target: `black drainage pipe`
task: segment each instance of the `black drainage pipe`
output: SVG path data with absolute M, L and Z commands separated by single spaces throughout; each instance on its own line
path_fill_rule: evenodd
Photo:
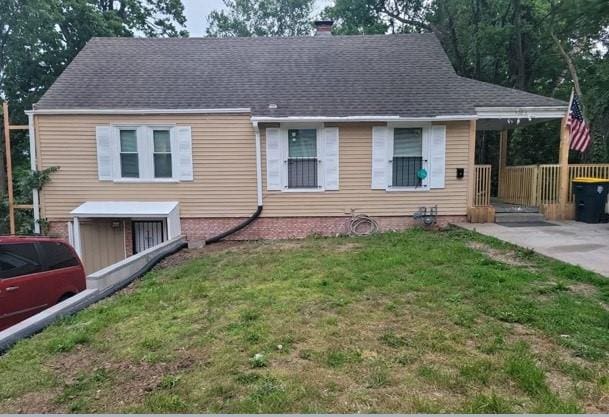
M 243 222 L 232 228 L 220 234 L 206 240 L 205 243 L 207 245 L 212 244 L 218 242 L 223 239 L 230 235 L 231 235 L 244 228 L 250 224 L 259 217 L 263 209 L 263 205 L 259 205 L 255 213 L 250 217 Z

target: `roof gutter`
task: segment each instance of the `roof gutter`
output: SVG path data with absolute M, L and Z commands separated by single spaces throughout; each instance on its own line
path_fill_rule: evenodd
M 526 107 L 475 107 L 478 119 L 527 119 L 540 118 L 547 119 L 560 118 L 564 117 L 567 111 L 568 106 L 555 106 L 533 107 L 530 106 Z
M 24 112 L 27 114 L 42 115 L 140 115 L 163 114 L 224 114 L 247 113 L 251 113 L 251 108 L 209 108 L 207 109 L 36 109 Z
M 255 134 L 255 141 L 256 163 L 256 168 L 257 190 L 257 202 L 258 206 L 263 206 L 262 178 L 261 165 L 261 141 L 260 130 L 258 122 L 252 122 Z
M 412 117 L 390 116 L 344 116 L 340 117 L 326 116 L 296 116 L 280 117 L 258 116 L 253 116 L 251 119 L 253 123 L 267 123 L 290 122 L 401 122 L 422 122 L 445 121 L 467 121 L 477 119 L 477 115 L 449 115 L 425 117 Z
M 30 168 L 32 172 L 37 172 L 37 158 L 36 137 L 36 133 L 34 115 L 28 112 L 29 145 L 30 151 Z M 33 214 L 34 222 L 33 229 L 35 234 L 40 234 L 41 230 L 40 225 L 40 196 L 38 188 L 32 188 Z

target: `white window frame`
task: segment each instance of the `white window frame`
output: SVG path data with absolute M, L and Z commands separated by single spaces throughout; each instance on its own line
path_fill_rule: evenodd
M 116 159 L 118 167 L 117 168 L 117 172 L 115 172 L 115 178 L 118 173 L 118 177 L 125 180 L 138 181 L 142 177 L 142 173 L 140 160 L 140 156 L 142 152 L 140 148 L 139 131 L 139 126 L 132 126 L 124 125 L 117 129 L 115 135 L 117 142 L 118 157 Z M 136 152 L 138 163 L 138 177 L 123 177 L 122 174 L 122 157 L 121 157 L 124 152 L 122 152 L 121 147 L 122 147 L 120 133 L 122 131 L 135 131 L 136 141 Z
M 282 123 L 280 127 L 280 133 L 281 139 L 284 143 L 285 155 L 283 155 L 283 165 L 282 172 L 283 182 L 285 185 L 281 192 L 295 193 L 325 192 L 325 179 L 324 172 L 321 165 L 324 161 L 320 158 L 323 153 L 323 146 L 322 142 L 323 138 L 323 129 L 324 125 L 318 123 L 314 124 L 308 123 Z M 288 188 L 288 170 L 289 142 L 288 131 L 294 129 L 316 129 L 316 138 L 317 172 L 318 187 L 314 188 Z
M 143 125 L 129 124 L 111 124 L 112 135 L 116 144 L 113 158 L 116 162 L 117 167 L 114 171 L 114 178 L 113 182 L 118 183 L 176 183 L 180 182 L 179 177 L 175 176 L 178 170 L 177 164 L 178 156 L 176 153 L 177 147 L 176 124 L 147 124 Z M 139 172 L 139 178 L 126 177 L 122 177 L 120 159 L 120 130 L 136 130 L 138 150 Z M 170 140 L 172 167 L 172 177 L 158 178 L 154 177 L 154 153 L 153 130 L 168 130 L 170 133 Z
M 175 154 L 176 148 L 176 140 L 175 127 L 166 127 L 150 126 L 150 141 L 152 160 L 152 177 L 156 180 L 171 180 L 175 178 L 176 162 Z M 170 150 L 169 154 L 171 157 L 171 177 L 156 177 L 156 169 L 154 161 L 154 157 L 156 153 L 154 150 L 154 131 L 169 131 L 170 146 Z M 162 152 L 157 153 L 166 155 L 168 152 Z
M 391 182 L 386 188 L 386 192 L 426 192 L 430 190 L 430 182 L 429 173 L 430 175 L 429 163 L 431 155 L 430 149 L 431 141 L 431 132 L 432 124 L 427 122 L 395 122 L 387 124 L 389 135 L 390 145 L 387 150 L 388 154 L 387 159 L 389 167 Z M 428 176 L 424 181 L 424 185 L 417 187 L 393 187 L 393 169 L 394 147 L 394 134 L 396 128 L 422 128 L 422 156 L 423 160 L 422 164 L 422 168 L 428 172 Z

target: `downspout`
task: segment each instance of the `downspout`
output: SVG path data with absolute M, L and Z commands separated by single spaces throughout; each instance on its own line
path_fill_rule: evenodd
M 26 112 L 28 117 L 29 137 L 30 157 L 31 172 L 37 171 L 36 137 L 34 121 L 34 115 L 32 111 Z M 34 234 L 40 234 L 40 214 L 39 193 L 39 189 L 33 189 L 32 192 L 33 209 L 34 225 Z
M 256 220 L 262 212 L 263 208 L 262 177 L 261 166 L 261 146 L 260 131 L 258 122 L 254 121 L 252 122 L 255 134 L 256 169 L 257 199 L 257 210 L 249 218 L 236 226 L 220 234 L 206 240 L 205 245 L 215 243 L 241 230 Z

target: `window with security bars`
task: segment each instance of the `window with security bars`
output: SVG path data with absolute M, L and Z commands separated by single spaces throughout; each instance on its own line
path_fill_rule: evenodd
M 392 187 L 414 187 L 421 186 L 421 180 L 418 176 L 419 170 L 423 167 L 422 146 L 422 128 L 396 128 L 394 131 L 394 137 L 392 167 Z
M 288 129 L 288 188 L 318 188 L 318 169 L 317 146 L 317 129 Z

